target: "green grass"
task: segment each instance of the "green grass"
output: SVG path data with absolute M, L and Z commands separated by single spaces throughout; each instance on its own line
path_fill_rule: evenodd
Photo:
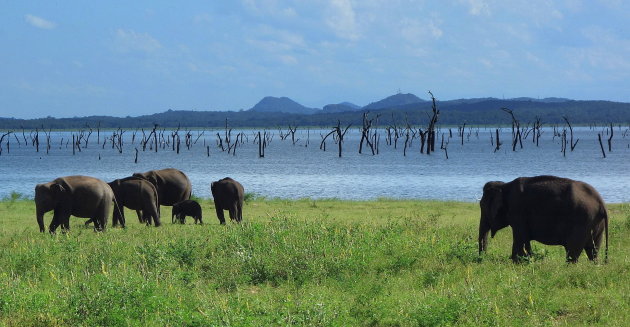
M 478 258 L 476 237 L 479 214 L 478 204 L 453 202 L 383 200 L 364 202 L 329 200 L 266 200 L 251 196 L 244 207 L 244 224 L 219 226 L 211 201 L 202 200 L 205 226 L 170 224 L 170 208 L 162 208 L 164 226 L 159 228 L 140 226 L 133 212 L 127 211 L 127 229 L 110 228 L 102 234 L 83 227 L 83 219 L 71 218 L 71 232 L 53 235 L 38 233 L 33 201 L 17 197 L 0 201 L 0 325 L 19 326 L 338 326 L 629 326 L 630 319 L 630 204 L 609 205 L 611 215 L 609 264 L 593 264 L 583 255 L 578 265 L 565 264 L 563 249 L 534 243 L 535 256 L 531 262 L 515 265 L 508 259 L 512 238 L 509 228 L 500 232 L 490 241 L 488 253 Z

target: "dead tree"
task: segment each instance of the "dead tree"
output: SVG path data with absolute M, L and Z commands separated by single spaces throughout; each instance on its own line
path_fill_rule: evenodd
M 32 141 L 36 148 L 36 152 L 39 152 L 39 131 L 37 128 L 35 131 L 35 136 Z
M 391 146 L 393 144 L 396 150 L 397 148 L 397 143 L 399 136 L 400 138 L 399 129 L 394 118 L 394 114 L 392 112 L 392 124 L 391 124 L 386 128 L 387 132 L 387 144 Z M 393 137 L 393 143 L 392 142 L 392 135 Z
M 570 136 L 570 143 L 569 141 L 570 146 L 570 150 L 573 151 L 579 141 L 579 139 L 577 139 L 574 143 L 573 140 L 573 131 L 572 126 L 566 116 L 563 116 L 563 118 L 567 124 L 569 128 Z M 566 139 L 566 136 L 565 137 Z M 565 141 L 566 143 L 566 140 Z
M 598 133 L 598 138 L 600 146 L 602 152 L 603 158 L 606 158 L 606 155 L 603 144 L 602 145 L 602 140 L 601 135 L 602 134 Z
M 323 150 L 325 151 L 325 142 L 328 136 L 333 135 L 333 137 L 336 141 L 338 145 L 338 156 L 342 158 L 342 147 L 343 139 L 351 124 L 349 124 L 344 128 L 346 129 L 342 129 L 340 122 L 338 119 L 338 123 L 336 127 L 335 125 L 332 130 L 325 136 L 322 137 L 322 140 L 320 144 L 320 148 L 321 150 L 323 146 Z
M 363 115 L 363 124 L 361 134 L 362 132 L 359 148 L 359 154 L 362 154 L 363 145 L 364 141 L 369 146 L 373 156 L 375 154 L 374 144 L 371 140 L 370 130 L 372 126 L 373 122 L 374 119 L 368 119 L 368 113 L 370 112 L 364 112 Z M 378 116 L 377 114 L 377 118 L 378 120 Z
M 523 148 L 522 143 L 522 136 L 521 132 L 520 123 L 515 117 L 513 111 L 507 108 L 500 108 L 504 111 L 510 115 L 512 119 L 512 150 L 515 151 L 517 143 L 518 144 L 520 144 L 521 149 Z
M 423 131 L 422 129 L 418 129 L 418 133 L 420 138 L 421 145 L 420 149 L 420 153 L 424 153 L 424 150 L 426 141 L 427 131 Z
M 259 130 L 258 132 L 254 139 L 254 144 L 258 144 L 259 159 L 260 158 L 264 158 L 265 154 L 266 142 L 267 133 L 265 130 L 263 135 Z
M 443 151 L 444 149 L 446 159 L 449 160 L 448 153 L 447 147 L 450 141 L 450 137 L 445 143 L 444 138 L 444 132 L 441 136 L 441 145 L 440 147 Z
M 466 122 L 464 122 L 462 126 L 458 126 L 458 133 L 460 137 L 461 141 L 461 145 L 463 146 L 464 142 L 464 137 Z M 449 128 L 450 137 L 452 137 L 452 134 Z
M 9 145 L 8 140 L 10 137 L 11 131 L 8 131 L 8 132 L 0 136 L 0 155 L 1 155 L 3 150 L 2 149 L 2 143 L 5 137 L 7 137 L 7 153 L 9 153 Z
M 567 140 L 567 136 L 566 129 L 567 128 L 563 129 L 561 141 L 561 151 L 563 154 L 563 156 L 566 156 Z
M 435 151 L 435 137 L 436 133 L 435 130 L 435 126 L 438 120 L 440 111 L 437 109 L 436 100 L 434 96 L 431 91 L 427 91 L 431 97 L 432 101 L 432 115 L 430 118 L 429 124 L 427 130 L 428 135 L 427 136 L 427 142 L 426 153 L 427 155 Z
M 501 140 L 500 142 L 499 129 L 497 129 L 499 128 L 495 129 L 495 136 L 496 134 L 495 145 L 496 145 L 494 151 L 495 152 L 499 151 L 502 144 Z
M 294 126 L 288 125 L 289 133 L 286 133 L 291 135 L 292 145 L 295 145 L 297 141 L 295 138 L 295 134 L 297 130 L 298 126 Z
M 607 142 L 608 142 L 608 149 L 610 153 L 612 150 L 612 140 L 614 132 L 613 129 L 613 125 L 614 124 L 610 123 L 610 135 Z
M 536 115 L 536 120 L 534 124 L 533 129 L 532 137 L 533 143 L 535 143 L 538 148 L 539 145 L 539 141 L 540 137 L 542 134 L 542 125 L 541 118 L 537 116 Z M 577 145 L 577 142 L 574 143 Z

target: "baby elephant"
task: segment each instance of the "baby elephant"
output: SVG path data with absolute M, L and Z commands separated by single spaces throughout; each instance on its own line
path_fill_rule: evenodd
M 191 200 L 183 200 L 173 205 L 172 210 L 172 220 L 173 224 L 177 219 L 181 224 L 185 224 L 185 216 L 190 216 L 194 219 L 195 223 L 200 222 L 198 223 L 203 224 L 202 217 L 202 211 L 201 207 L 197 201 Z
M 217 216 L 221 224 L 225 224 L 224 210 L 228 210 L 231 220 L 234 220 L 239 223 L 242 221 L 242 210 L 244 198 L 244 188 L 240 183 L 231 178 L 227 177 L 211 183 L 211 190 L 213 197 Z

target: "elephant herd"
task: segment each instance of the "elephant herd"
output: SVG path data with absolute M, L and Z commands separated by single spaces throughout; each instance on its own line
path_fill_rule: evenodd
M 591 261 L 596 259 L 604 237 L 606 246 L 605 257 L 607 261 L 608 247 L 608 216 L 603 199 L 592 186 L 583 182 L 552 176 L 521 177 L 509 182 L 492 181 L 485 184 L 480 204 L 481 212 L 478 237 L 479 255 L 487 250 L 488 234 L 493 238 L 498 231 L 510 225 L 513 239 L 511 259 L 517 262 L 532 255 L 531 240 L 548 245 L 561 245 L 566 249 L 566 261 L 576 263 L 583 250 Z M 202 223 L 201 208 L 197 202 L 190 200 L 191 184 L 184 172 L 170 168 L 140 173 L 108 183 L 92 177 L 82 176 L 61 177 L 44 184 L 38 184 L 35 189 L 35 199 L 38 223 L 41 231 L 45 231 L 43 220 L 43 214 L 54 209 L 54 215 L 49 229 L 52 234 L 60 224 L 63 229 L 69 229 L 69 215 L 91 219 L 96 230 L 104 230 L 110 211 L 112 202 L 116 203 L 113 218 L 113 225 L 126 225 L 122 206 L 136 210 L 141 223 L 161 225 L 159 205 L 173 206 L 172 221 L 184 222 L 185 216 L 192 216 L 196 223 Z M 241 222 L 244 190 L 241 184 L 230 178 L 225 178 L 210 184 L 219 223 L 225 224 L 223 210 L 228 210 L 231 220 Z
M 138 173 L 107 183 L 97 178 L 86 176 L 72 176 L 60 177 L 50 182 L 36 185 L 35 190 L 35 200 L 37 221 L 41 232 L 45 231 L 43 217 L 45 213 L 54 210 L 53 217 L 49 227 L 49 232 L 54 233 L 60 224 L 64 230 L 69 230 L 69 219 L 71 215 L 89 219 L 86 224 L 93 223 L 96 231 L 104 230 L 114 202 L 112 226 L 126 226 L 123 206 L 136 211 L 140 222 L 149 225 L 161 226 L 160 205 L 173 206 L 172 215 L 172 222 L 178 221 L 184 223 L 186 216 L 191 216 L 196 223 L 203 223 L 201 208 L 197 202 L 190 199 L 192 191 L 191 182 L 182 171 L 171 168 Z M 238 222 L 242 221 L 242 209 L 244 190 L 240 183 L 227 177 L 211 184 L 217 215 L 221 224 L 225 223 L 223 210 L 229 210 L 230 218 Z

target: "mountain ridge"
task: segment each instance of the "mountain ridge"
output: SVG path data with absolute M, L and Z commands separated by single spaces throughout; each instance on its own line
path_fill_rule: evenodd
M 30 119 L 0 118 L 0 136 L 6 133 L 1 130 L 40 129 L 86 128 L 100 126 L 104 128 L 153 128 L 155 123 L 164 128 L 171 127 L 224 127 L 227 120 L 232 127 L 275 127 L 289 124 L 304 126 L 328 126 L 339 121 L 360 126 L 362 122 L 362 112 L 369 112 L 369 115 L 380 115 L 379 125 L 395 124 L 406 120 L 411 124 L 425 124 L 432 105 L 431 100 L 397 105 L 380 109 L 370 109 L 368 105 L 358 109 L 342 102 L 336 105 L 351 111 L 322 110 L 304 107 L 307 112 L 297 113 L 258 110 L 234 111 L 211 111 L 169 110 L 159 113 L 129 117 L 113 117 L 104 115 L 68 118 L 58 118 L 50 117 Z M 630 124 L 630 103 L 599 100 L 576 100 L 555 98 L 537 99 L 526 97 L 514 99 L 480 98 L 437 101 L 438 108 L 441 112 L 438 123 L 445 125 L 471 124 L 486 125 L 509 124 L 512 119 L 500 108 L 507 107 L 513 110 L 517 118 L 524 124 L 534 121 L 536 117 L 540 117 L 544 124 L 564 124 L 563 116 L 567 116 L 573 124 L 588 124 L 601 123 Z M 275 98 L 294 106 L 298 103 L 290 99 Z

